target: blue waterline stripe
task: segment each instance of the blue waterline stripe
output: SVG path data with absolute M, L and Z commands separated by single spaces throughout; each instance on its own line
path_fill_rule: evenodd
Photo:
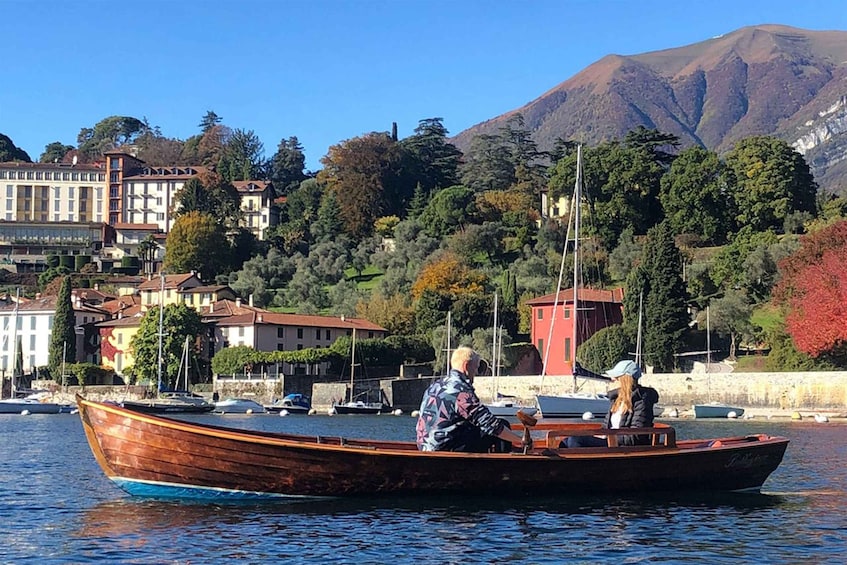
M 220 499 L 243 500 L 268 499 L 289 499 L 306 500 L 334 498 L 326 497 L 302 495 L 293 495 L 274 493 L 226 489 L 214 487 L 203 487 L 183 484 L 141 480 L 118 477 L 111 477 L 112 481 L 123 490 L 134 496 L 161 498 L 203 499 Z

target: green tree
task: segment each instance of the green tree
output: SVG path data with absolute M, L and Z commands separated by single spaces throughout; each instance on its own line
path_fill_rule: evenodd
M 648 232 L 640 264 L 630 274 L 627 280 L 624 302 L 625 323 L 631 336 L 636 334 L 640 297 L 643 292 L 642 330 L 644 363 L 654 366 L 656 372 L 670 372 L 674 367 L 674 354 L 681 350 L 683 337 L 689 321 L 687 312 L 688 300 L 682 278 L 682 257 L 674 242 L 673 235 L 668 224 L 664 221 Z
M 413 135 L 401 141 L 400 145 L 410 157 L 412 172 L 416 186 L 425 193 L 457 184 L 459 180 L 459 167 L 462 156 L 462 152 L 447 140 L 448 131 L 443 125 L 443 118 L 429 118 L 420 120 Z
M 179 375 L 180 364 L 187 337 L 189 341 L 189 355 L 191 366 L 198 366 L 198 352 L 196 338 L 204 334 L 204 329 L 199 312 L 184 303 L 166 305 L 162 314 L 162 386 L 177 390 L 184 382 L 184 375 Z M 160 313 L 159 306 L 152 306 L 145 314 L 141 320 L 138 331 L 130 342 L 130 348 L 137 362 L 132 368 L 132 373 L 136 379 L 158 382 L 159 365 L 148 360 L 158 360 L 159 342 L 159 321 Z M 176 382 L 179 376 L 180 382 Z
M 234 186 L 221 176 L 213 172 L 209 172 L 190 178 L 175 195 L 177 206 L 175 216 L 177 217 L 194 212 L 210 215 L 220 219 L 227 228 L 236 229 L 242 217 L 242 212 L 240 206 L 240 196 Z
M 428 233 L 434 237 L 441 238 L 464 228 L 471 220 L 476 212 L 475 196 L 472 189 L 460 185 L 446 188 L 435 194 L 419 218 L 420 224 L 425 227 Z
M 271 158 L 269 164 L 269 177 L 273 184 L 277 195 L 285 195 L 298 188 L 307 177 L 305 173 L 305 155 L 301 144 L 295 135 L 279 142 L 276 153 Z
M 208 110 L 201 120 L 200 124 L 198 126 L 201 130 L 202 133 L 206 133 L 214 127 L 221 123 L 222 118 L 217 115 L 214 111 Z
M 190 212 L 177 218 L 168 236 L 164 260 L 164 269 L 169 272 L 188 272 L 193 270 L 201 272 L 203 276 L 212 279 L 217 275 L 228 270 L 231 258 L 231 245 L 227 238 L 223 227 L 216 217 L 198 212 Z
M 58 375 L 60 380 L 63 359 L 67 362 L 72 363 L 76 361 L 76 350 L 75 317 L 72 304 L 71 291 L 71 282 L 69 276 L 64 276 L 56 302 L 56 308 L 51 335 L 51 339 L 48 356 L 48 364 L 51 375 Z
M 730 347 L 729 356 L 730 360 L 735 360 L 737 346 L 742 339 L 752 340 L 754 336 L 754 329 L 750 321 L 753 307 L 742 290 L 731 290 L 722 297 L 712 301 L 709 307 L 709 329 L 713 330 L 717 335 L 728 336 L 730 340 Z
M 146 131 L 148 126 L 142 121 L 136 118 L 127 116 L 110 116 L 100 121 L 91 128 L 82 128 L 77 138 L 78 148 L 81 158 L 86 162 L 100 158 L 105 151 L 114 149 L 123 145 L 132 144 L 139 135 Z
M 693 146 L 682 152 L 661 180 L 660 202 L 673 231 L 678 234 L 696 234 L 704 241 L 720 246 L 725 243 L 728 235 L 734 228 L 734 218 L 737 214 L 731 196 L 727 194 L 725 168 L 717 154 L 697 146 Z
M 265 179 L 267 166 L 264 159 L 264 145 L 256 134 L 251 130 L 236 129 L 232 133 L 225 146 L 218 165 L 218 170 L 223 179 L 230 182 L 236 181 Z
M 30 163 L 31 159 L 25 151 L 17 147 L 9 137 L 1 133 L 0 134 L 0 162 L 19 161 Z
M 272 304 L 278 291 L 282 290 L 291 279 L 296 271 L 296 265 L 292 259 L 280 253 L 277 249 L 272 247 L 265 255 L 259 255 L 250 259 L 243 264 L 241 269 L 231 276 L 229 284 L 232 289 L 241 296 L 253 295 L 256 307 L 265 307 Z
M 325 167 L 317 176 L 335 194 L 345 232 L 357 240 L 372 234 L 375 219 L 387 215 L 403 215 L 411 198 L 414 185 L 405 186 L 401 181 L 400 169 L 402 164 L 402 153 L 397 142 L 386 133 L 375 132 L 351 139 L 330 147 L 327 155 L 320 160 Z
M 56 141 L 46 145 L 44 151 L 39 158 L 39 163 L 58 163 L 63 162 L 65 156 L 68 152 L 73 150 L 74 146 L 70 145 L 66 145 L 58 141 Z
M 726 157 L 726 163 L 733 175 L 734 182 L 730 186 L 736 206 L 736 220 L 739 225 L 748 226 L 755 231 L 782 231 L 787 217 L 794 212 L 806 212 L 816 216 L 816 201 L 817 185 L 804 158 L 785 141 L 765 136 L 755 136 L 739 141 Z

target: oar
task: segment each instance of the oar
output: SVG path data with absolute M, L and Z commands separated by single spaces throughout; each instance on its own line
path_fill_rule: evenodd
M 537 419 L 519 409 L 516 413 L 516 417 L 524 427 L 524 434 L 523 438 L 524 448 L 523 453 L 526 455 L 531 444 L 531 428 L 537 424 Z

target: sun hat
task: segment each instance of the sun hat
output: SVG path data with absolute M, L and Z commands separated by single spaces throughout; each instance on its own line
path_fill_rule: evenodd
M 611 378 L 617 378 L 625 374 L 629 374 L 637 381 L 641 376 L 641 371 L 637 364 L 630 360 L 623 360 L 618 363 L 610 370 L 606 371 L 605 375 Z

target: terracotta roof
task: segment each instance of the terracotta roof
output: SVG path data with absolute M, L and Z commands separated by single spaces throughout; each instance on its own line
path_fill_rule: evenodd
M 204 321 L 213 321 L 222 326 L 257 325 L 257 324 L 270 325 L 313 327 L 336 329 L 351 329 L 386 332 L 387 330 L 367 320 L 359 318 L 343 318 L 332 316 L 302 315 L 296 314 L 276 313 L 243 304 L 239 307 L 235 302 L 228 300 L 220 300 L 213 303 L 211 311 L 209 307 L 203 307 L 201 313 Z
M 264 181 L 252 180 L 245 181 L 233 181 L 231 184 L 235 187 L 238 192 L 260 192 L 266 190 L 270 183 Z
M 193 273 L 184 273 L 180 274 L 165 275 L 165 289 L 177 289 L 183 285 L 187 280 L 197 276 Z M 138 287 L 139 290 L 161 290 L 161 279 L 158 275 L 153 277 L 141 283 Z
M 581 288 L 578 292 L 578 300 L 586 302 L 622 303 L 623 299 L 623 288 L 619 288 L 610 290 L 585 288 Z M 525 304 L 532 306 L 551 305 L 557 302 L 556 297 L 556 293 L 553 293 L 529 300 Z M 558 292 L 558 304 L 572 303 L 573 299 L 573 289 L 567 289 Z
M 141 301 L 140 297 L 133 295 L 123 295 L 114 300 L 107 301 L 98 307 L 108 312 L 113 316 L 117 315 L 118 312 L 123 312 L 123 316 L 131 316 L 141 312 Z
M 121 318 L 115 318 L 96 323 L 95 326 L 100 327 L 135 327 L 140 325 L 142 318 L 139 314 L 132 316 L 125 316 Z
M 232 289 L 227 285 L 204 285 L 186 289 L 179 291 L 185 294 L 196 293 L 212 293 L 227 289 Z
M 71 295 L 79 298 L 84 301 L 91 301 L 93 300 L 102 302 L 113 301 L 117 298 L 114 295 L 105 293 L 95 289 L 87 288 L 76 288 L 71 290 Z
M 18 312 L 53 312 L 56 310 L 57 296 L 45 296 L 33 300 L 21 301 L 17 306 Z M 108 312 L 100 308 L 93 306 L 84 304 L 79 307 L 72 308 L 76 312 L 87 312 L 108 315 Z M 7 313 L 15 312 L 15 303 L 0 305 L 0 312 Z
M 147 231 L 153 231 L 157 232 L 161 229 L 158 224 L 151 224 L 129 223 L 117 223 L 112 226 L 117 230 L 124 230 Z

